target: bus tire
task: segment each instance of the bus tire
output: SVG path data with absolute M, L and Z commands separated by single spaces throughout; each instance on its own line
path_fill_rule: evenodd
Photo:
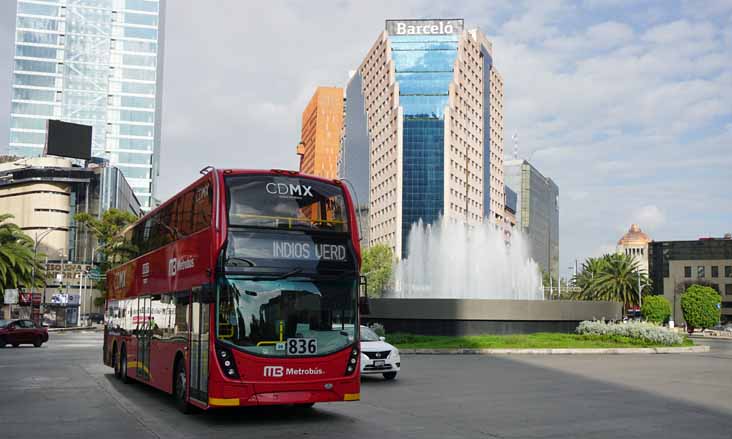
M 128 365 L 125 345 L 123 345 L 120 351 L 119 362 L 119 367 L 120 373 L 119 378 L 121 382 L 128 385 L 131 381 L 127 374 L 128 370 Z
M 186 398 L 186 394 L 187 380 L 185 367 L 182 359 L 178 359 L 175 364 L 173 381 L 174 385 L 173 390 L 173 395 L 176 407 L 182 414 L 189 414 L 193 412 L 193 407 L 188 402 Z
M 120 365 L 119 363 L 117 346 L 116 341 L 113 345 L 111 361 L 114 372 L 115 377 L 120 378 Z

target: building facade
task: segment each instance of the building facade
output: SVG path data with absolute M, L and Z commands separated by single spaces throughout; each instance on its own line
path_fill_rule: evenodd
M 505 168 L 506 184 L 516 195 L 516 207 L 515 216 L 516 224 L 529 240 L 530 255 L 540 266 L 543 271 L 550 273 L 553 279 L 559 279 L 559 188 L 553 180 L 542 175 L 535 167 L 525 160 L 513 160 L 504 162 Z
M 691 285 L 696 284 L 709 286 L 721 294 L 721 322 L 732 322 L 732 237 L 729 233 L 723 238 L 705 238 L 694 241 L 653 241 L 648 244 L 649 274 L 654 294 L 662 294 L 672 305 L 673 312 L 671 318 L 676 324 L 683 323 L 683 315 L 680 305 L 681 294 Z
M 105 163 L 91 164 L 87 168 L 74 167 L 70 159 L 50 156 L 11 160 L 0 160 L 0 212 L 13 215 L 12 221 L 37 243 L 37 253 L 46 257 L 47 283 L 41 303 L 53 305 L 55 294 L 73 292 L 72 296 L 86 298 L 81 304 L 81 311 L 99 311 L 92 306 L 92 296 L 98 296 L 98 292 L 93 290 L 88 275 L 94 264 L 96 241 L 89 230 L 79 227 L 74 219 L 76 213 L 85 212 L 98 216 L 111 207 L 140 215 L 141 207 L 133 191 L 120 170 Z M 78 315 L 65 314 L 67 310 L 64 302 L 63 318 L 75 323 Z M 79 308 L 79 300 L 74 305 Z
M 19 0 L 17 5 L 9 154 L 17 156 L 34 157 L 42 154 L 45 142 L 47 118 L 93 126 L 92 155 L 106 159 L 123 172 L 145 209 L 150 208 L 155 191 L 158 172 L 162 94 L 163 24 L 165 0 L 47 0 L 43 1 Z
M 300 172 L 332 179 L 337 178 L 338 170 L 338 159 L 342 134 L 344 107 L 344 93 L 342 88 L 336 87 L 318 87 L 302 114 L 301 140 L 296 151 L 300 157 Z
M 369 244 L 388 244 L 398 255 L 407 256 L 406 242 L 411 225 L 421 220 L 431 224 L 441 216 L 471 225 L 489 221 L 502 223 L 504 219 L 503 144 L 503 85 L 501 76 L 493 64 L 492 45 L 480 30 L 465 30 L 462 19 L 450 20 L 387 20 L 385 30 L 378 37 L 346 87 L 346 117 L 340 170 L 341 175 L 353 183 L 357 194 L 367 194 L 369 209 Z
M 640 229 L 639 225 L 635 224 L 632 224 L 629 230 L 617 243 L 617 253 L 624 254 L 632 257 L 634 261 L 638 264 L 642 271 L 648 273 L 648 244 L 652 241 L 650 237 Z

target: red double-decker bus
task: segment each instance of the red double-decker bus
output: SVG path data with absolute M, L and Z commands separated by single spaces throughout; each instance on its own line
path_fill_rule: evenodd
M 360 394 L 359 369 L 359 272 L 361 259 L 356 217 L 349 193 L 341 181 L 328 180 L 288 171 L 208 170 L 203 177 L 125 230 L 125 244 L 134 252 L 135 258 L 107 272 L 107 296 L 103 360 L 123 382 L 134 379 L 173 394 L 180 409 L 282 404 L 311 405 L 318 402 L 359 400 Z

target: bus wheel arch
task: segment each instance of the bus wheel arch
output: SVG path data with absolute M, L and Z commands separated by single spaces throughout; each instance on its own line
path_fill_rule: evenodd
M 178 352 L 174 362 L 173 385 L 173 391 L 172 393 L 177 409 L 184 414 L 189 414 L 193 412 L 194 408 L 187 400 L 186 390 L 187 386 L 187 375 L 184 358 L 185 358 L 182 353 Z
M 127 370 L 128 366 L 126 348 L 126 344 L 122 342 L 120 350 L 119 361 L 120 367 L 119 365 L 120 373 L 119 377 L 121 382 L 126 384 L 130 382 L 130 379 L 127 374 Z
M 177 351 L 174 359 L 171 377 L 172 381 L 171 392 L 174 396 L 176 389 L 176 381 L 178 369 L 179 365 L 185 369 L 184 355 L 181 351 Z

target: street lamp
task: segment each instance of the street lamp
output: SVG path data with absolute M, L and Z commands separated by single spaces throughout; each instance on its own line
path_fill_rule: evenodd
M 49 227 L 39 236 L 38 232 L 35 233 L 34 242 L 33 252 L 34 256 L 34 262 L 32 267 L 31 288 L 31 316 L 32 318 L 33 299 L 33 295 L 35 292 L 36 270 L 37 251 L 41 241 L 53 231 L 58 230 L 63 230 L 57 227 Z M 41 310 L 39 304 L 39 315 Z M 45 300 L 45 296 L 42 300 Z

